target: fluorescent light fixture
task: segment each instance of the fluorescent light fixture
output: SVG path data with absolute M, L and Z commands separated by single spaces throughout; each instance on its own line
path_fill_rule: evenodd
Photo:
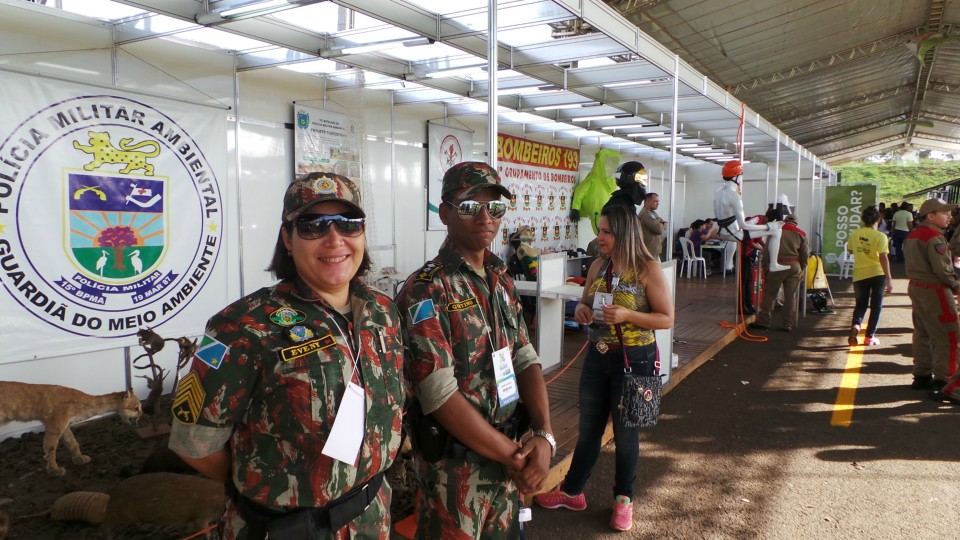
M 470 74 L 478 74 L 482 72 L 485 65 L 476 65 L 472 66 L 469 66 L 439 70 L 432 72 L 425 73 L 424 76 L 428 78 L 441 78 L 457 76 L 462 76 Z
M 539 106 L 534 107 L 534 111 L 555 110 L 577 108 L 599 105 L 599 102 L 586 102 L 582 103 L 573 103 L 559 104 Z
M 703 145 L 699 144 L 691 143 L 687 143 L 689 144 L 679 144 L 675 146 L 678 148 L 703 148 Z
M 257 2 L 234 8 L 221 11 L 219 14 L 222 18 L 227 18 L 252 12 L 280 7 L 286 7 L 291 4 L 286 0 L 267 0 L 265 1 Z
M 612 83 L 600 85 L 606 88 L 612 88 L 632 86 L 636 86 L 648 84 L 652 81 L 649 80 L 636 80 L 630 81 Z
M 648 141 L 653 142 L 660 142 L 671 141 L 673 137 L 656 137 L 654 138 L 648 138 Z M 677 135 L 676 139 L 681 141 L 682 137 L 681 136 Z
M 700 158 L 714 156 L 723 156 L 723 153 L 717 152 L 710 152 L 708 153 L 694 153 L 693 155 L 696 157 Z
M 601 128 L 605 130 L 628 129 L 635 129 L 644 127 L 648 127 L 647 124 L 623 124 L 625 125 L 607 126 Z M 637 135 L 636 133 L 632 135 L 627 135 L 630 136 Z
M 424 37 L 420 37 L 403 41 L 403 47 L 413 47 L 431 45 L 435 43 L 434 39 Z
M 571 120 L 576 122 L 600 120 L 615 119 L 617 115 L 610 114 L 608 115 L 585 116 L 581 117 L 571 118 Z
M 659 137 L 667 134 L 667 132 L 661 131 L 656 132 L 642 132 L 627 134 L 628 137 L 643 137 L 647 138 L 652 137 Z

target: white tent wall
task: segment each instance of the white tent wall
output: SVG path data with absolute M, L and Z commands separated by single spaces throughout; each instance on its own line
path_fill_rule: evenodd
M 226 146 L 233 157 L 232 114 L 227 109 L 234 106 L 233 56 L 161 40 L 128 44 L 114 50 L 110 26 L 62 12 L 54 12 L 24 3 L 15 5 L 0 4 L 0 32 L 4 37 L 0 46 L 0 69 L 87 84 L 119 88 L 223 109 L 224 122 L 228 122 Z M 145 380 L 137 376 L 147 372 L 128 369 L 128 361 L 144 352 L 133 337 L 111 342 L 104 341 L 103 350 L 62 356 L 38 357 L 28 361 L 0 364 L 0 379 L 67 386 L 92 394 L 101 394 L 123 390 L 129 378 L 136 393 L 143 399 L 149 392 Z M 236 189 L 235 159 L 229 157 L 225 171 L 217 171 L 225 197 L 226 230 L 238 230 L 232 195 Z M 170 373 L 165 380 L 166 391 L 172 389 L 177 357 L 177 346 L 169 345 L 155 357 L 158 364 Z M 218 264 L 231 268 L 238 268 L 239 252 L 234 235 L 226 235 Z M 40 424 L 14 422 L 0 426 L 0 439 L 40 428 Z M 239 275 L 229 274 L 228 288 L 232 296 L 239 296 Z M 183 310 L 209 311 L 210 307 L 199 301 Z M 4 335 L 0 332 L 0 352 L 3 348 Z M 16 107 L 17 103 L 6 103 L 6 107 Z M 196 335 L 202 334 L 202 328 L 197 328 Z

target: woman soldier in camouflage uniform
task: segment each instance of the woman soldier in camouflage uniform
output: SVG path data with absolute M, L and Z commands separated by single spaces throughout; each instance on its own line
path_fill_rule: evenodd
M 311 173 L 290 184 L 284 198 L 282 222 L 270 269 L 281 281 L 232 303 L 210 319 L 190 371 L 179 383 L 173 406 L 174 423 L 169 446 L 204 475 L 226 481 L 229 498 L 220 525 L 221 538 L 244 540 L 276 539 L 389 539 L 391 490 L 382 475 L 394 460 L 400 443 L 401 411 L 404 403 L 401 332 L 397 309 L 390 299 L 359 281 L 371 264 L 365 249 L 365 221 L 356 184 L 336 174 Z

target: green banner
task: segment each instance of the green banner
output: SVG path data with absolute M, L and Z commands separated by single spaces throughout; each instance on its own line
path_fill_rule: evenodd
M 823 260 L 826 273 L 831 274 L 839 274 L 839 262 L 851 232 L 861 227 L 861 214 L 866 207 L 876 204 L 877 192 L 877 186 L 872 184 L 832 186 L 826 188 L 826 197 L 824 213 L 823 234 Z

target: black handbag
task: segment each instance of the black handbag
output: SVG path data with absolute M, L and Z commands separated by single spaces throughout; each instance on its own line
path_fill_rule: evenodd
M 662 379 L 659 374 L 648 376 L 633 373 L 628 360 L 622 332 L 620 324 L 616 324 L 615 329 L 619 340 L 624 362 L 624 370 L 621 391 L 620 401 L 618 405 L 620 422 L 626 428 L 643 428 L 655 426 L 659 418 L 662 389 Z M 610 292 L 610 286 L 612 275 L 611 264 L 608 264 L 606 271 L 607 292 Z

